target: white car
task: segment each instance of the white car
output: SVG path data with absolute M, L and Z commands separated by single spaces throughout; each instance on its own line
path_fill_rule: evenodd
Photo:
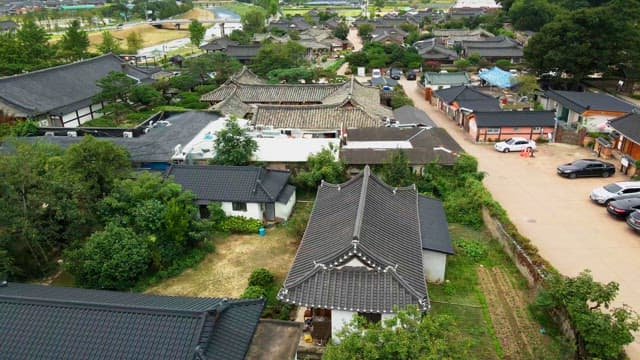
M 610 183 L 604 186 L 593 189 L 590 195 L 590 199 L 598 204 L 607 205 L 609 202 L 617 200 L 640 197 L 640 181 L 627 181 L 623 182 Z
M 524 138 L 518 137 L 513 137 L 501 142 L 496 143 L 494 146 L 495 150 L 501 152 L 521 151 L 527 149 L 534 152 L 536 148 L 536 144 L 534 140 L 529 140 Z

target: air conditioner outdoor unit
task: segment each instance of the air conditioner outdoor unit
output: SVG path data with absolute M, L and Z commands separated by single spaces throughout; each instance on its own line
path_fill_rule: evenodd
M 123 134 L 123 138 L 133 138 L 133 132 L 131 131 L 125 131 L 121 134 Z
M 46 131 L 44 135 L 47 136 L 55 136 L 55 133 L 52 131 Z
M 77 137 L 78 135 L 77 131 L 67 131 L 67 136 L 70 137 Z

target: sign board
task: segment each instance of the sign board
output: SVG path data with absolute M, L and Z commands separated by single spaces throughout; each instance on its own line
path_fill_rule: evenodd
M 622 166 L 627 167 L 629 166 L 629 161 L 626 157 L 622 157 L 620 161 Z
M 365 67 L 358 67 L 357 70 L 357 76 L 360 77 L 364 77 L 366 73 L 365 71 Z

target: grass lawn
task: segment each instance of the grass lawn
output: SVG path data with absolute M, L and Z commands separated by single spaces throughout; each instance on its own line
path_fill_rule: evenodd
M 285 226 L 280 226 L 268 229 L 265 238 L 257 235 L 232 235 L 215 240 L 216 251 L 208 256 L 203 262 L 194 268 L 186 271 L 181 274 L 147 290 L 148 293 L 167 295 L 209 297 L 239 297 L 247 286 L 248 277 L 255 268 L 264 267 L 273 273 L 276 277 L 276 282 L 282 283 L 288 271 L 298 246 L 297 240 L 289 235 Z

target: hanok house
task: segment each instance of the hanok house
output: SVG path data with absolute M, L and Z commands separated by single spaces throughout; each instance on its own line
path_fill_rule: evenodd
M 185 190 L 189 190 L 195 194 L 196 202 L 199 207 L 201 217 L 206 219 L 209 215 L 207 205 L 213 202 L 221 203 L 222 208 L 227 216 L 242 216 L 263 221 L 280 221 L 287 220 L 296 202 L 295 187 L 287 184 L 290 176 L 290 171 L 265 169 L 260 167 L 248 166 L 219 166 L 197 165 L 172 165 L 167 171 L 166 176 L 171 178 Z
M 469 117 L 473 112 L 486 111 L 494 112 L 501 111 L 498 99 L 490 95 L 484 93 L 472 87 L 466 86 L 458 86 L 435 91 L 434 96 L 435 102 L 435 106 L 453 120 L 461 127 L 468 131 L 469 129 L 468 121 Z
M 446 73 L 432 72 L 426 72 L 424 84 L 425 88 L 429 88 L 435 91 L 436 90 L 447 89 L 452 87 L 469 85 L 471 81 L 469 76 L 467 72 L 450 72 Z
M 635 166 L 635 161 L 640 159 L 640 114 L 634 112 L 608 121 L 611 127 L 619 136 L 615 137 L 613 145 L 613 148 L 620 152 L 622 156 L 620 157 L 621 165 L 626 169 L 631 165 Z
M 417 42 L 413 44 L 413 47 L 416 48 L 419 54 L 425 62 L 429 61 L 444 64 L 450 64 L 459 58 L 459 57 L 456 51 L 445 47 L 437 43 L 435 37 L 430 39 L 422 40 Z
M 425 165 L 433 162 L 449 166 L 454 164 L 459 156 L 463 151 L 459 144 L 442 128 L 405 128 L 383 127 L 379 128 L 353 129 L 348 131 L 345 142 L 340 151 L 340 157 L 347 167 L 349 173 L 356 174 L 360 172 L 362 167 L 366 165 L 382 165 L 389 162 L 394 152 L 401 151 L 406 155 L 409 165 L 414 173 L 422 174 Z
M 67 359 L 71 360 L 100 359 L 185 359 L 216 359 L 243 360 L 248 353 L 265 303 L 264 299 L 246 300 L 158 296 L 154 295 L 2 282 L 0 286 L 0 334 L 3 359 Z
M 314 207 L 310 216 L 307 228 L 292 265 L 278 297 L 281 301 L 311 308 L 315 314 L 313 326 L 330 329 L 333 336 L 358 313 L 371 321 L 378 321 L 394 316 L 394 311 L 416 305 L 421 311 L 429 311 L 430 305 L 426 286 L 422 250 L 422 234 L 433 230 L 422 228 L 421 216 L 429 216 L 422 213 L 419 205 L 421 197 L 414 186 L 399 188 L 389 186 L 371 173 L 366 166 L 362 174 L 342 184 L 331 184 L 324 182 L 319 186 Z
M 96 83 L 113 71 L 123 72 L 138 82 L 152 82 L 151 76 L 157 69 L 151 70 L 130 65 L 114 54 L 107 54 L 90 59 L 0 79 L 0 113 L 7 117 L 39 120 L 40 126 L 77 127 L 90 120 L 102 116 L 101 110 L 105 104 L 94 102 L 93 97 L 101 91 Z
M 468 120 L 468 130 L 472 137 L 476 142 L 501 141 L 513 137 L 522 137 L 528 139 L 536 140 L 540 138 L 551 139 L 554 131 L 555 119 L 553 111 L 505 111 L 483 112 L 479 111 L 471 114 Z
M 540 100 L 545 110 L 555 110 L 556 116 L 559 126 L 576 129 L 582 126 L 586 127 L 588 131 L 599 131 L 608 130 L 607 120 L 615 118 L 632 112 L 637 108 L 632 104 L 608 94 L 604 93 L 570 91 L 548 90 L 540 96 Z
M 505 59 L 509 60 L 512 63 L 518 63 L 524 58 L 523 48 L 522 44 L 515 40 L 504 36 L 497 36 L 495 37 L 478 40 L 466 40 L 462 42 L 463 53 L 468 57 L 473 54 L 478 54 L 482 58 L 488 61 L 494 62 L 498 60 Z

